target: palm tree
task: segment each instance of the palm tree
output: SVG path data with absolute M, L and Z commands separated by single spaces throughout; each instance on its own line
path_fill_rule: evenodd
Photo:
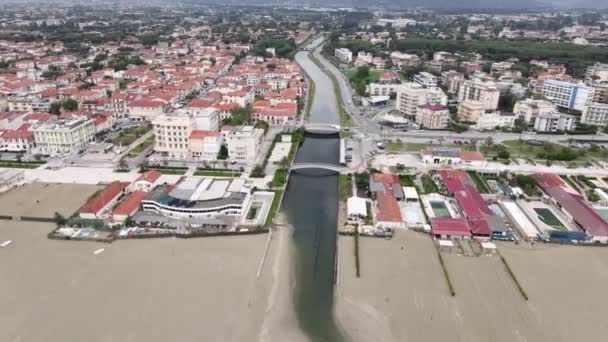
M 287 179 L 287 167 L 289 166 L 290 162 L 288 158 L 287 157 L 283 157 L 281 160 L 281 165 L 283 170 L 284 178 L 284 183 L 286 183 Z
M 126 157 L 125 159 L 124 157 L 119 160 L 118 169 L 121 171 L 125 171 L 129 169 L 128 162 L 127 164 Z

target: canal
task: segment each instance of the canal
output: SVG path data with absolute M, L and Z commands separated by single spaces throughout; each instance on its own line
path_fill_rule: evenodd
M 342 341 L 343 338 L 333 318 L 332 311 L 334 284 L 337 221 L 339 198 L 339 176 L 322 170 L 311 170 L 304 172 L 294 172 L 290 177 L 283 205 L 283 210 L 290 224 L 294 226 L 295 259 L 294 263 L 296 279 L 294 303 L 300 326 L 304 333 L 313 341 Z M 297 62 L 315 82 L 316 90 L 309 122 L 319 123 L 340 124 L 331 79 L 320 70 L 308 57 L 308 52 L 299 52 L 296 56 Z M 339 164 L 339 139 L 337 135 L 307 135 L 297 154 L 296 163 L 322 163 Z M 312 45 L 318 45 L 321 40 L 317 40 Z

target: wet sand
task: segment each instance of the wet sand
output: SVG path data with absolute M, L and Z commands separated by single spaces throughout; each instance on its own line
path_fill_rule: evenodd
M 28 216 L 52 218 L 55 212 L 58 212 L 65 216 L 70 216 L 87 201 L 88 198 L 103 187 L 95 185 L 69 184 L 45 183 L 31 183 L 19 188 L 14 188 L 5 193 L 0 194 L 0 215 L 17 216 Z
M 608 277 L 608 249 L 562 246 L 536 246 L 533 251 L 530 247 L 499 243 L 499 248 L 507 259 L 531 300 L 525 302 L 497 256 L 466 257 L 448 253 L 443 253 L 456 293 L 455 297 L 450 297 L 432 241 L 427 235 L 413 232 L 398 232 L 394 240 L 361 238 L 361 279 L 354 275 L 353 237 L 340 237 L 340 281 L 337 289 L 335 315 L 353 341 L 581 341 L 598 341 L 608 333 L 604 315 L 608 312 L 608 298 L 604 295 Z
M 0 221 L 0 242 L 11 238 L 13 244 L 0 250 L 0 329 L 3 341 L 163 341 L 247 341 L 261 335 L 261 328 L 268 305 L 268 299 L 276 272 L 271 272 L 277 255 L 272 242 L 261 278 L 256 277 L 268 235 L 237 236 L 194 239 L 160 239 L 119 241 L 112 244 L 47 240 L 46 235 L 53 225 L 15 221 Z M 99 248 L 106 249 L 96 256 L 92 253 Z

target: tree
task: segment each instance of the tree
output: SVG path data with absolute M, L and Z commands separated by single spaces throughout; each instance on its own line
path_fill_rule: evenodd
M 501 151 L 496 155 L 500 158 L 503 159 L 508 159 L 510 158 L 510 154 L 507 150 L 503 150 Z
M 131 217 L 129 216 L 125 219 L 124 224 L 127 227 L 132 227 L 136 224 L 135 223 Z
M 119 161 L 118 166 L 118 170 L 121 171 L 128 171 L 129 169 L 129 167 L 127 161 L 125 157 L 122 157 Z
M 54 115 L 58 115 L 61 113 L 61 109 L 62 105 L 60 102 L 52 102 L 50 105 L 49 113 Z
M 228 149 L 226 145 L 221 145 L 220 149 L 218 152 L 217 159 L 220 160 L 224 160 L 228 159 L 229 155 L 228 153 Z
M 231 125 L 238 126 L 243 125 L 250 124 L 252 119 L 253 110 L 250 106 L 244 107 L 238 106 L 231 111 L 231 117 L 229 121 Z
M 492 137 L 490 136 L 485 139 L 485 145 L 489 147 L 493 146 L 494 142 Z
M 261 165 L 259 164 L 255 166 L 251 172 L 250 177 L 255 178 L 263 178 L 265 175 L 264 167 Z
M 63 100 L 62 106 L 64 110 L 69 111 L 76 111 L 78 108 L 78 103 L 76 100 L 69 98 L 64 101 Z
M 286 156 L 281 159 L 281 164 L 283 171 L 284 176 L 284 180 L 283 180 L 286 184 L 287 178 L 287 167 L 288 169 L 290 162 L 289 160 Z

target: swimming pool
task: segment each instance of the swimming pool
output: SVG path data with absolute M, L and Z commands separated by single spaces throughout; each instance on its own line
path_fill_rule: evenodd
M 433 211 L 435 215 L 435 217 L 441 217 L 450 218 L 452 217 L 449 211 L 445 202 L 443 201 L 431 200 L 429 202 Z

